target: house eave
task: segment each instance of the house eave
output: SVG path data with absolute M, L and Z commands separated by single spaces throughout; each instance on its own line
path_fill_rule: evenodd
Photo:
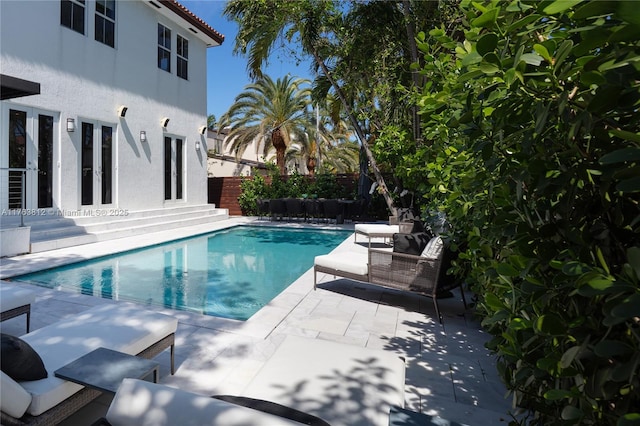
M 35 82 L 3 74 L 0 74 L 0 82 L 1 90 L 0 99 L 3 100 L 15 98 L 40 94 L 40 83 Z
M 147 0 L 146 4 L 163 15 L 173 19 L 177 16 L 179 21 L 184 27 L 190 31 L 197 37 L 206 43 L 207 47 L 213 47 L 221 45 L 224 41 L 224 36 L 214 29 L 203 20 L 194 14 L 176 0 Z

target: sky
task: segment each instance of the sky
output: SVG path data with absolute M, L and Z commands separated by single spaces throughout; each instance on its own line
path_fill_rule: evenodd
M 238 27 L 235 22 L 229 21 L 222 14 L 226 1 L 218 0 L 179 0 L 180 3 L 220 33 L 226 38 L 221 46 L 207 48 L 207 115 L 214 114 L 217 120 L 226 112 L 233 103 L 235 99 L 251 81 L 246 70 L 247 61 L 245 57 L 232 54 Z M 284 55 L 284 50 L 275 49 L 264 72 L 274 80 L 289 74 L 294 77 L 312 79 L 309 60 L 297 66 L 295 58 Z

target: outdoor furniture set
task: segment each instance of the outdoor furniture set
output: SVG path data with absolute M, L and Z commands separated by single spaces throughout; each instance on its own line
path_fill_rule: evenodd
M 28 333 L 19 338 L 2 334 L 2 370 L 0 374 L 0 394 L 1 425 L 52 425 L 60 422 L 105 392 L 113 393 L 114 397 L 105 416 L 93 425 L 135 425 L 280 425 L 299 424 L 345 426 L 388 425 L 391 410 L 404 407 L 405 361 L 394 353 L 304 337 L 287 336 L 241 394 L 209 397 L 140 379 L 153 376 L 153 382 L 158 382 L 158 363 L 149 359 L 170 347 L 172 375 L 175 371 L 174 351 L 177 320 L 170 316 L 144 310 L 130 304 L 117 303 L 99 306 Z M 3 309 L 15 297 L 18 303 L 34 301 L 15 289 L 28 290 L 2 282 Z
M 451 254 L 442 238 L 429 232 L 417 222 L 412 232 L 401 233 L 398 225 L 376 224 L 356 224 L 354 238 L 358 235 L 364 235 L 369 238 L 368 252 L 332 253 L 314 257 L 314 290 L 317 286 L 317 273 L 319 272 L 389 288 L 417 293 L 433 299 L 436 316 L 441 324 L 442 318 L 437 299 L 450 294 L 450 290 L 459 287 L 465 309 L 467 307 L 462 284 L 446 276 L 446 271 L 450 266 Z M 391 243 L 393 247 L 379 248 L 371 248 L 371 238 L 383 238 Z
M 260 217 L 266 216 L 270 216 L 272 220 L 276 219 L 281 220 L 285 217 L 290 221 L 294 219 L 306 220 L 317 220 L 334 221 L 337 223 L 342 223 L 346 220 L 354 220 L 359 218 L 364 215 L 366 204 L 366 200 L 327 199 L 319 198 L 279 198 L 275 199 L 260 199 L 256 200 L 256 204 Z
M 99 348 L 106 348 L 123 354 L 136 355 L 143 358 L 152 358 L 170 347 L 171 365 L 171 374 L 175 373 L 174 360 L 175 334 L 177 327 L 177 319 L 163 314 L 142 310 L 134 305 L 118 303 L 98 306 L 18 337 L 2 334 L 2 371 L 0 375 L 0 394 L 1 425 L 41 424 L 46 425 L 57 424 L 100 395 L 102 391 L 78 384 L 84 383 L 79 376 L 77 383 L 57 377 L 56 372 L 71 363 Z M 105 362 L 99 374 L 111 374 L 118 369 L 113 362 Z M 148 365 L 148 371 L 153 371 L 156 365 Z M 4 291 L 5 282 L 0 288 Z

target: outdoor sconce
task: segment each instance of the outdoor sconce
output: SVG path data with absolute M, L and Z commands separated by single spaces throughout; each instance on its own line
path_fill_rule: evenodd
M 168 124 L 170 119 L 166 117 L 165 117 L 161 119 L 161 127 L 166 128 Z
M 200 126 L 198 130 L 200 135 L 204 135 L 206 133 L 207 127 L 205 126 Z
M 118 111 L 118 116 L 124 118 L 127 112 L 128 108 L 129 107 L 122 105 L 124 106 L 120 106 L 117 111 Z
M 195 145 L 195 147 L 196 151 L 200 151 L 201 148 L 200 143 L 200 142 L 196 140 Z
M 67 118 L 66 127 L 67 132 L 74 132 L 75 130 L 75 119 L 73 118 Z
M 147 142 L 147 140 L 146 131 L 140 131 L 140 142 Z

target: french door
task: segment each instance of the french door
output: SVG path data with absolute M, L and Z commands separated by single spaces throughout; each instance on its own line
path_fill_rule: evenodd
M 12 106 L 6 110 L 5 119 L 7 134 L 3 135 L 2 149 L 6 154 L 1 164 L 2 198 L 0 203 L 3 209 L 53 209 L 55 178 L 57 171 L 54 166 L 54 153 L 58 143 L 55 137 L 57 133 L 58 119 L 57 114 L 31 108 Z
M 97 122 L 81 121 L 80 185 L 81 205 L 97 207 L 111 205 L 114 201 L 114 160 L 115 156 L 114 135 L 114 127 Z
M 165 136 L 164 141 L 164 196 L 165 202 L 183 199 L 184 181 L 184 144 L 183 139 Z

